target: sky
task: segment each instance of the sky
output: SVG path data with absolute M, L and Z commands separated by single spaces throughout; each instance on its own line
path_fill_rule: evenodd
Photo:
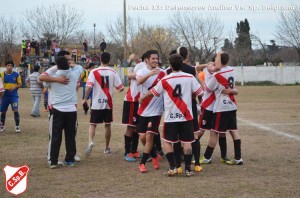
M 260 38 L 263 42 L 268 43 L 270 39 L 275 39 L 274 35 L 280 11 L 278 9 L 284 12 L 290 9 L 299 9 L 299 0 L 212 0 L 126 0 L 126 11 L 128 16 L 135 18 L 139 17 L 147 23 L 155 25 L 165 25 L 172 14 L 179 12 L 192 12 L 201 14 L 216 15 L 224 25 L 224 30 L 223 37 L 226 38 L 230 34 L 235 36 L 236 23 L 247 18 L 250 24 L 251 32 Z M 40 0 L 36 1 L 32 0 L 1 0 L 0 17 L 8 18 L 12 17 L 17 20 L 23 17 L 23 13 L 27 10 L 31 10 L 37 6 L 48 6 L 54 3 L 70 5 L 76 9 L 83 11 L 84 15 L 84 21 L 83 28 L 90 32 L 94 29 L 93 24 L 96 23 L 96 31 L 100 31 L 105 34 L 106 24 L 111 21 L 115 21 L 118 17 L 122 17 L 123 13 L 123 0 Z

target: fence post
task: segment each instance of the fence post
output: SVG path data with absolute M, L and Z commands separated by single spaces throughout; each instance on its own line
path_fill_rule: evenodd
M 283 83 L 283 67 L 282 63 L 279 63 L 280 69 L 280 84 L 282 87 Z
M 244 86 L 244 72 L 243 63 L 241 63 L 241 86 Z

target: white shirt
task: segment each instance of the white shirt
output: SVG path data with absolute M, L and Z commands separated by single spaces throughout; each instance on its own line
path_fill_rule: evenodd
M 201 107 L 207 110 L 212 111 L 213 111 L 213 109 L 215 101 L 215 93 L 212 91 L 208 91 L 206 88 L 204 91 L 204 94 L 202 98 Z M 204 86 L 206 86 L 206 84 L 213 75 L 214 74 L 212 74 L 206 70 L 205 73 L 204 82 Z
M 119 90 L 125 87 L 124 86 L 121 81 L 121 80 L 116 71 L 106 66 L 100 66 L 100 67 L 93 69 L 90 73 L 87 80 L 86 85 L 93 88 L 92 104 L 91 109 L 97 110 L 104 109 L 113 109 L 113 103 L 112 99 L 113 95 L 113 90 L 114 86 L 117 90 Z
M 130 85 L 126 94 L 124 98 L 124 101 L 135 102 L 137 102 L 139 98 L 140 94 L 140 85 L 138 85 L 136 80 L 135 79 L 131 79 L 130 81 Z M 145 67 L 146 67 L 146 63 L 142 62 L 140 62 L 134 67 L 133 72 L 138 73 L 136 72 Z
M 223 89 L 225 89 L 229 87 L 231 88 L 235 88 L 234 76 L 234 72 L 232 67 L 228 66 L 224 67 L 223 67 L 218 71 L 214 73 L 212 78 L 209 79 L 206 85 L 206 89 L 209 91 L 213 91 L 215 94 L 216 98 L 213 110 L 213 112 L 219 112 L 232 111 L 237 109 L 236 102 L 234 97 L 231 93 L 230 95 L 224 94 L 221 93 Z
M 163 111 L 163 101 L 162 96 L 158 97 L 151 97 L 144 100 L 140 105 L 138 111 L 139 116 L 149 117 L 162 115 Z M 164 70 L 160 69 L 162 71 L 161 72 L 155 75 L 149 77 L 140 87 L 140 96 L 142 97 L 152 88 L 163 78 L 166 74 Z M 145 67 L 144 68 L 138 71 L 137 70 L 136 79 L 138 79 L 146 75 L 152 71 Z
M 157 85 L 150 90 L 155 95 L 153 96 L 158 96 L 163 95 L 164 106 L 165 110 L 165 115 L 164 122 L 181 122 L 186 121 L 193 120 L 192 105 L 192 94 L 199 95 L 203 94 L 203 91 L 199 83 L 193 75 L 185 73 L 181 71 L 179 72 L 171 73 L 167 76 L 166 76 L 160 81 L 159 81 Z

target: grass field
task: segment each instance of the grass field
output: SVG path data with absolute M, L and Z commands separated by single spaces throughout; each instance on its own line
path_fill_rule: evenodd
M 219 162 L 220 156 L 219 147 L 216 148 L 210 165 L 203 165 L 203 172 L 196 173 L 194 177 L 189 178 L 181 176 L 169 178 L 161 175 L 168 167 L 166 159 L 162 161 L 161 169 L 155 171 L 149 163 L 148 167 L 149 173 L 141 174 L 138 170 L 138 162 L 128 163 L 123 160 L 123 135 L 126 127 L 121 124 L 122 108 L 124 93 L 115 93 L 114 104 L 114 122 L 112 126 L 112 137 L 111 142 L 112 154 L 108 155 L 103 154 L 104 144 L 104 125 L 98 125 L 95 140 L 95 147 L 89 160 L 84 158 L 84 150 L 88 140 L 87 131 L 89 116 L 84 115 L 81 107 L 78 112 L 79 127 L 77 141 L 77 147 L 78 153 L 82 160 L 76 167 L 70 168 L 60 167 L 51 171 L 47 164 L 48 126 L 47 113 L 41 112 L 42 117 L 33 119 L 30 115 L 32 105 L 30 98 L 29 89 L 20 89 L 20 98 L 21 134 L 15 134 L 13 115 L 10 110 L 7 115 L 6 131 L 0 133 L 0 164 L 1 170 L 5 165 L 20 166 L 27 164 L 30 169 L 28 177 L 28 189 L 19 197 L 140 197 L 272 197 L 300 197 L 300 86 L 286 86 L 256 87 L 246 87 L 238 87 L 240 93 L 237 97 L 238 107 L 238 126 L 242 140 L 242 156 L 245 164 L 241 166 L 228 166 Z M 2 171 L 0 178 L 0 197 L 13 197 L 6 191 L 4 174 Z M 227 138 L 229 156 L 233 157 L 233 145 L 230 134 Z M 208 132 L 201 141 L 202 147 L 201 153 L 202 155 L 208 143 Z M 61 150 L 61 158 L 62 160 L 65 148 L 63 143 Z M 143 146 L 139 146 L 140 151 Z

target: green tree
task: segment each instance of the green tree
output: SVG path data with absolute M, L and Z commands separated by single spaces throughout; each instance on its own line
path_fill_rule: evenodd
M 222 48 L 221 46 L 222 51 L 226 51 L 229 52 L 233 50 L 234 48 L 232 42 L 228 39 L 227 38 L 224 40 L 224 44 Z
M 248 65 L 252 64 L 252 53 L 253 55 L 252 48 L 252 44 L 250 36 L 250 27 L 249 23 L 247 19 L 243 20 L 245 21 L 240 21 L 237 25 L 236 32 L 238 37 L 235 40 L 235 49 L 237 54 L 238 62 Z

